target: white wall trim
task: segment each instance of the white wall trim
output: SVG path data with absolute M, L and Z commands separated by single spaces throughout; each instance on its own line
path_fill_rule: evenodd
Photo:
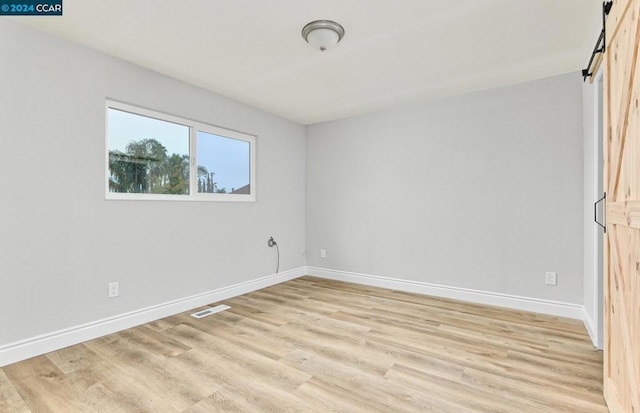
M 251 292 L 306 275 L 306 266 L 263 277 L 176 300 L 107 318 L 89 323 L 52 332 L 24 340 L 0 346 L 0 367 L 96 338 L 196 308 Z
M 576 319 L 583 319 L 583 306 L 578 304 L 560 302 L 477 290 L 392 278 L 313 267 L 307 267 L 307 274 L 323 278 L 349 282 L 428 295 L 508 308 Z
M 593 303 L 595 307 L 589 311 L 589 320 L 591 325 L 586 328 L 592 328 L 593 334 L 589 331 L 591 337 L 595 347 L 600 349 L 604 349 L 604 282 L 605 270 L 603 266 L 605 249 L 605 237 L 600 227 L 592 223 L 592 229 L 595 229 L 594 241 L 593 273 L 593 277 L 591 281 L 593 284 Z M 604 170 L 600 170 L 600 163 L 604 161 L 604 95 L 600 93 L 600 87 L 604 88 L 604 65 L 600 65 L 598 72 L 594 76 L 592 90 L 594 94 L 594 110 L 595 114 L 594 119 L 595 143 L 593 163 L 595 163 L 594 190 L 596 196 L 594 202 L 606 191 L 606 185 L 604 182 Z M 602 111 L 599 110 L 602 105 Z
M 603 349 L 599 342 L 597 338 L 595 324 L 593 319 L 590 315 L 586 308 L 583 308 L 582 313 L 582 319 L 586 329 L 588 333 L 595 348 L 601 350 Z
M 76 344 L 120 331 L 176 314 L 214 303 L 307 275 L 348 282 L 465 301 L 570 318 L 583 320 L 589 335 L 593 337 L 593 321 L 581 305 L 456 287 L 328 269 L 313 267 L 301 267 L 284 272 L 263 277 L 157 305 L 126 313 L 85 324 L 45 334 L 28 339 L 0 346 L 0 367 Z

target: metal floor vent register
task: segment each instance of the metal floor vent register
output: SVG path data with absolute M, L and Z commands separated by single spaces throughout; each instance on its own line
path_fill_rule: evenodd
M 218 306 L 210 308 L 191 314 L 192 317 L 200 319 L 210 315 L 213 314 L 229 309 L 230 307 L 226 305 L 218 305 Z

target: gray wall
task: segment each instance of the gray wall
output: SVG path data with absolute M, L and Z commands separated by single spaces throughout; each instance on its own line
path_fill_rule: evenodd
M 0 345 L 230 285 L 275 273 L 275 251 L 265 246 L 269 236 L 275 236 L 281 248 L 281 271 L 304 266 L 305 196 L 305 128 L 241 104 L 3 19 L 0 23 L 0 191 Z M 105 160 L 105 101 L 107 97 L 163 112 L 257 135 L 257 203 L 106 201 L 104 192 Z M 107 282 L 120 281 L 120 298 L 107 300 Z
M 310 126 L 307 130 L 307 262 L 310 266 L 573 303 L 583 303 L 583 170 L 581 77 L 573 73 L 529 83 L 472 94 L 421 106 L 415 106 Z M 545 286 L 545 271 L 558 272 L 558 286 Z M 319 258 L 319 248 L 327 249 L 326 259 Z

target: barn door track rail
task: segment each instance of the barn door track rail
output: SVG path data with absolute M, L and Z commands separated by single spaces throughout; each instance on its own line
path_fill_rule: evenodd
M 604 1 L 602 5 L 602 29 L 599 37 L 597 41 L 588 63 L 587 68 L 582 70 L 583 81 L 587 81 L 585 80 L 594 74 L 590 70 L 594 60 L 597 54 L 605 52 L 606 48 L 606 18 L 610 11 L 614 1 Z

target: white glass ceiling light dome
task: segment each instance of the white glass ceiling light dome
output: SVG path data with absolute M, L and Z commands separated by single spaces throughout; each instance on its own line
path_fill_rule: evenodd
M 317 20 L 307 24 L 302 30 L 302 37 L 313 47 L 322 51 L 324 51 L 336 45 L 343 37 L 345 33 L 344 28 L 339 24 L 333 21 L 327 20 Z

